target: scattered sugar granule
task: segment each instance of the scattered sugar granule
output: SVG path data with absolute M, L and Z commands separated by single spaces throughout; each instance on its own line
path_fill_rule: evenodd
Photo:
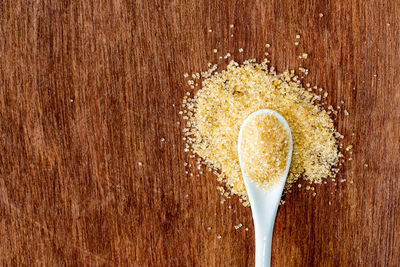
M 350 145 L 346 147 L 346 151 L 350 151 L 353 147 L 354 146 Z
M 211 230 L 213 228 L 211 227 L 207 227 L 207 230 Z
M 296 35 L 296 39 L 300 39 L 301 36 L 300 35 Z
M 298 188 L 301 188 L 302 185 L 300 184 L 298 184 Z
M 234 226 L 234 227 L 236 230 L 242 227 L 242 223 L 238 223 L 240 224 Z
M 250 230 L 246 227 L 245 230 L 246 231 Z
M 143 163 L 139 161 L 137 164 L 139 165 L 137 166 L 142 166 L 143 164 Z
M 184 78 L 186 78 L 190 75 L 188 73 L 184 73 Z
M 230 24 L 230 28 L 234 28 L 234 24 Z
M 242 53 L 244 51 L 243 48 L 239 48 L 239 52 Z
M 209 29 L 208 32 L 211 33 L 212 31 L 212 29 Z
M 165 142 L 165 138 L 161 138 L 161 142 Z
M 334 121 L 322 105 L 318 105 L 313 102 L 318 95 L 303 88 L 301 83 L 295 82 L 295 72 L 276 73 L 275 69 L 271 69 L 266 62 L 260 63 L 248 61 L 242 64 L 231 61 L 224 71 L 211 74 L 203 82 L 202 87 L 193 97 L 188 99 L 185 108 L 192 113 L 189 117 L 190 127 L 184 134 L 191 138 L 186 140 L 195 154 L 201 157 L 210 169 L 218 170 L 217 179 L 221 182 L 225 183 L 231 194 L 236 194 L 243 198 L 247 196 L 238 160 L 237 149 L 238 134 L 242 123 L 251 113 L 263 108 L 267 108 L 278 111 L 288 122 L 292 131 L 293 145 L 293 153 L 291 166 L 285 187 L 287 192 L 296 181 L 301 177 L 309 182 L 320 183 L 329 176 L 334 176 L 337 172 L 334 168 L 339 162 L 340 156 L 336 136 L 340 136 L 334 126 Z M 248 200 L 241 203 L 248 205 Z
M 267 43 L 265 46 L 267 47 L 265 48 L 270 48 L 270 44 Z
M 366 168 L 369 166 L 366 162 L 364 165 L 365 169 Z
M 235 35 L 231 34 L 231 38 L 235 37 L 233 36 Z
M 319 13 L 319 17 L 322 18 L 324 16 L 323 13 Z
M 218 235 L 217 238 L 220 239 L 223 237 L 220 235 Z
M 251 119 L 244 125 L 242 127 L 242 137 L 240 141 L 241 156 L 241 167 L 244 173 L 261 188 L 267 191 L 271 186 L 280 180 L 285 170 L 290 147 L 290 132 L 280 120 L 272 114 L 261 114 L 252 115 Z
M 294 45 L 297 46 L 299 45 L 299 42 L 295 42 Z
M 217 49 L 213 49 L 213 53 L 217 53 L 219 51 Z
M 308 55 L 307 53 L 303 53 L 301 57 L 304 59 L 307 59 Z

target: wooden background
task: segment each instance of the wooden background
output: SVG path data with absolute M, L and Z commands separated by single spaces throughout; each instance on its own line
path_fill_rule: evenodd
M 250 209 L 243 207 L 235 197 L 220 205 L 222 198 L 216 190 L 217 182 L 211 173 L 198 178 L 196 170 L 184 167 L 183 162 L 191 160 L 184 151 L 179 112 L 182 98 L 188 86 L 182 74 L 206 70 L 208 62 L 219 62 L 218 57 L 230 52 L 236 60 L 263 57 L 266 43 L 270 43 L 271 62 L 281 71 L 290 68 L 306 67 L 311 71 L 304 81 L 327 89 L 329 103 L 348 109 L 350 115 L 339 114 L 337 127 L 345 135 L 344 144 L 354 144 L 353 161 L 347 161 L 338 178 L 354 182 L 317 186 L 315 198 L 302 187 L 286 197 L 286 203 L 278 212 L 273 243 L 273 266 L 397 266 L 400 262 L 400 77 L 400 1 L 351 0 L 191 1 L 144 1 L 1 0 L 0 8 L 0 265 L 77 265 L 190 266 L 252 266 L 254 259 L 253 229 Z M 310 54 L 307 60 L 297 59 L 302 52 Z M 294 45 L 296 33 L 301 35 L 299 47 Z M 187 175 L 185 171 L 194 172 L 194 176 Z M 244 227 L 234 230 L 240 222 Z

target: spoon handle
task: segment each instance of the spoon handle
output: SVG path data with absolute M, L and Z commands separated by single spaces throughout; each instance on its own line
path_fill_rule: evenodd
M 255 223 L 255 250 L 256 248 L 255 257 L 255 267 L 269 267 L 271 264 L 271 249 L 273 229 L 273 224 L 275 219 L 275 215 L 273 218 L 268 218 L 270 221 L 265 223 L 267 224 Z
M 250 196 L 250 200 L 255 230 L 255 247 L 256 251 L 255 256 L 255 267 L 266 267 L 270 266 L 271 256 L 271 246 L 275 219 L 279 205 L 283 184 L 272 188 L 267 194 L 259 190 L 256 191 L 255 185 L 250 183 L 247 188 Z

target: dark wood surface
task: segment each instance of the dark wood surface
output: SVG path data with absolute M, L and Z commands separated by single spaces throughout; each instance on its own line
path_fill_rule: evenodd
M 183 150 L 179 108 L 187 86 L 183 74 L 207 69 L 207 62 L 219 62 L 218 57 L 230 51 L 235 60 L 263 57 L 266 43 L 270 43 L 271 62 L 281 71 L 290 68 L 306 67 L 311 71 L 304 81 L 327 89 L 329 103 L 348 109 L 350 116 L 339 113 L 337 127 L 345 135 L 344 144 L 354 144 L 353 161 L 347 161 L 338 178 L 351 180 L 355 183 L 330 183 L 316 187 L 317 195 L 296 187 L 278 212 L 273 243 L 273 266 L 397 266 L 400 262 L 400 77 L 400 1 L 327 0 L 301 1 L 294 0 L 274 1 L 72 1 L 57 0 L 15 1 L 0 0 L 0 265 L 60 265 L 207 266 L 252 266 L 254 259 L 253 229 L 250 209 L 243 207 L 235 197 L 220 205 L 222 198 L 216 190 L 217 182 L 211 173 L 196 178 L 197 171 L 182 164 L 191 160 Z M 297 59 L 302 52 L 310 54 L 307 60 Z M 299 47 L 294 45 L 296 33 L 301 35 Z M 194 172 L 194 177 L 187 175 L 185 171 Z M 244 227 L 234 230 L 240 222 Z

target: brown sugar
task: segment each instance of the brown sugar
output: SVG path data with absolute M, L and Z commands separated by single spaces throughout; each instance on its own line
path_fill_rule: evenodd
M 282 122 L 271 113 L 261 113 L 254 116 L 242 127 L 241 134 L 241 167 L 245 175 L 255 182 L 260 189 L 268 190 L 274 184 L 280 180 L 284 174 L 286 167 L 287 159 L 289 155 L 290 145 L 290 132 Z
M 318 183 L 330 176 L 334 177 L 338 170 L 335 166 L 341 156 L 335 136 L 341 136 L 336 130 L 332 119 L 322 105 L 316 104 L 322 97 L 305 89 L 293 72 L 276 73 L 273 67 L 269 67 L 266 60 L 261 63 L 257 63 L 253 60 L 248 60 L 241 64 L 231 61 L 225 70 L 217 73 L 215 64 L 203 77 L 202 86 L 193 97 L 185 96 L 184 101 L 186 123 L 185 132 L 187 145 L 184 151 L 190 151 L 201 158 L 199 166 L 216 170 L 219 181 L 226 183 L 227 187 L 233 194 L 237 194 L 245 200 L 247 195 L 239 164 L 237 146 L 238 135 L 242 123 L 250 114 L 258 110 L 267 108 L 278 111 L 287 121 L 291 130 L 293 142 L 293 152 L 290 170 L 286 185 L 286 190 L 301 177 L 309 182 Z

